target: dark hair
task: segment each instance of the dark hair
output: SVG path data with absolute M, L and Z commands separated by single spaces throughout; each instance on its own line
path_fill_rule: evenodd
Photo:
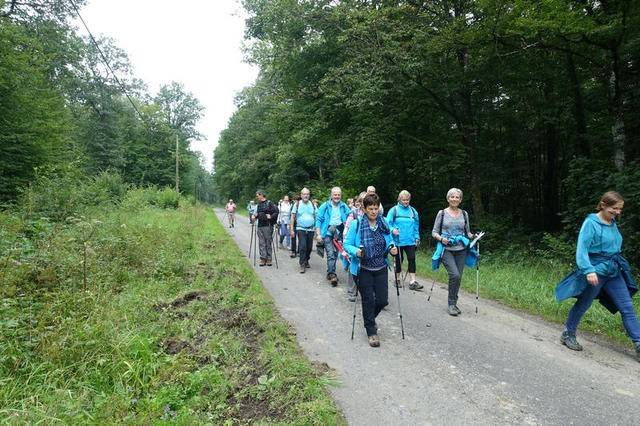
M 370 194 L 368 194 L 363 198 L 362 203 L 365 209 L 369 206 L 372 205 L 379 206 L 380 204 L 380 200 L 378 195 L 374 193 Z
M 606 207 L 610 207 L 620 202 L 625 202 L 624 198 L 618 192 L 614 191 L 608 191 L 602 196 L 597 206 L 597 210 L 599 211 Z
M 293 201 L 295 202 L 301 200 L 301 196 L 300 195 L 296 195 L 293 197 Z
M 261 190 L 256 191 L 256 194 L 259 194 L 261 196 L 266 197 L 266 193 L 265 190 L 259 189 Z

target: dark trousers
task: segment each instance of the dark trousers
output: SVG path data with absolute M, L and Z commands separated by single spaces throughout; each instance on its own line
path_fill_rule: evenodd
M 388 305 L 388 272 L 386 267 L 376 271 L 370 271 L 365 269 L 361 269 L 357 280 L 357 287 L 361 295 L 364 326 L 368 336 L 376 335 L 377 331 L 375 325 L 375 319 L 381 310 Z
M 448 288 L 448 302 L 449 306 L 453 305 L 457 305 L 458 295 L 463 269 L 465 265 L 465 261 L 467 254 L 467 250 L 450 251 L 452 250 L 444 250 L 442 257 L 442 261 L 449 275 Z
M 312 250 L 313 244 L 314 231 L 297 230 L 296 233 L 298 242 L 299 262 L 300 265 L 303 265 L 309 261 L 310 255 Z
M 414 245 L 412 246 L 400 246 L 400 256 L 395 256 L 396 272 L 401 272 L 401 267 L 405 254 L 408 262 L 408 273 L 416 273 L 416 264 L 415 260 L 416 250 L 416 246 Z

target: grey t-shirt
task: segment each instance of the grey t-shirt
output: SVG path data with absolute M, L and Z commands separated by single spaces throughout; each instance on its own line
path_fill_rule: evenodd
M 435 238 L 439 233 L 452 236 L 458 236 L 462 235 L 467 237 L 471 234 L 467 216 L 466 227 L 465 224 L 465 219 L 466 211 L 462 210 L 458 216 L 454 218 L 444 209 L 439 211 L 436 217 L 431 235 Z M 454 251 L 462 250 L 466 247 L 459 242 L 455 244 L 446 246 L 444 249 Z

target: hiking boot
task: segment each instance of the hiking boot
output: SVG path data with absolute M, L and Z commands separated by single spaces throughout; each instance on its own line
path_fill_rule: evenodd
M 450 305 L 447 310 L 448 314 L 452 316 L 456 316 L 458 315 L 458 311 L 456 309 L 455 305 Z
M 376 335 L 372 335 L 368 337 L 369 345 L 372 347 L 378 347 L 380 346 L 380 342 L 378 336 Z
M 581 351 L 584 349 L 583 348 L 577 341 L 575 332 L 565 331 L 562 332 L 561 339 L 562 343 L 570 349 L 573 350 L 577 351 Z
M 307 268 L 310 268 L 310 266 L 309 262 L 305 262 L 305 265 L 303 265 Z
M 331 285 L 334 287 L 338 285 L 338 279 L 336 275 L 334 274 L 329 274 L 329 277 Z
M 423 289 L 423 285 L 420 284 L 416 281 L 414 281 L 409 284 L 409 288 L 412 290 L 418 290 Z
M 267 261 L 266 264 L 266 266 L 272 266 L 272 262 L 271 261 Z
M 266 265 L 266 259 L 261 259 L 260 262 L 259 266 L 261 267 Z
M 306 267 L 305 269 L 305 265 L 300 265 L 299 269 L 299 273 L 303 274 L 304 272 L 305 274 Z
M 462 312 L 456 304 L 455 307 L 455 308 L 458 313 L 459 314 L 463 313 Z

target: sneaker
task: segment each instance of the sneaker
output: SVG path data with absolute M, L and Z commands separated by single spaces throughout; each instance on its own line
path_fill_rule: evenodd
M 336 275 L 334 274 L 329 274 L 329 277 L 331 285 L 334 287 L 338 285 L 338 279 Z
M 271 261 L 267 261 L 266 264 L 266 266 L 272 266 L 272 262 Z
M 290 256 L 290 258 L 295 258 L 297 255 L 294 253 L 293 252 Z
M 305 269 L 305 265 L 300 265 L 299 269 L 299 273 L 303 274 L 304 272 L 305 274 L 306 267 Z
M 279 249 L 280 249 L 284 250 L 285 248 L 282 243 L 279 243 Z
M 420 284 L 416 281 L 414 281 L 409 284 L 409 288 L 412 290 L 418 290 L 423 289 L 423 285 Z
M 372 347 L 378 347 L 380 346 L 380 342 L 378 336 L 376 335 L 372 335 L 368 337 L 369 345 Z
M 262 267 L 266 265 L 266 259 L 261 259 L 260 262 L 259 266 Z
M 582 351 L 583 347 L 578 343 L 576 338 L 576 334 L 577 333 L 568 331 L 564 330 L 561 336 L 561 340 L 563 344 L 569 348 L 569 349 L 577 351 Z
M 455 305 L 450 305 L 447 310 L 448 314 L 452 316 L 456 316 L 458 315 L 458 311 L 456 309 Z
M 307 268 L 310 268 L 310 266 L 309 262 L 305 262 L 305 265 L 303 265 Z
M 459 314 L 463 313 L 462 312 L 456 304 L 455 307 L 455 308 L 458 313 Z

